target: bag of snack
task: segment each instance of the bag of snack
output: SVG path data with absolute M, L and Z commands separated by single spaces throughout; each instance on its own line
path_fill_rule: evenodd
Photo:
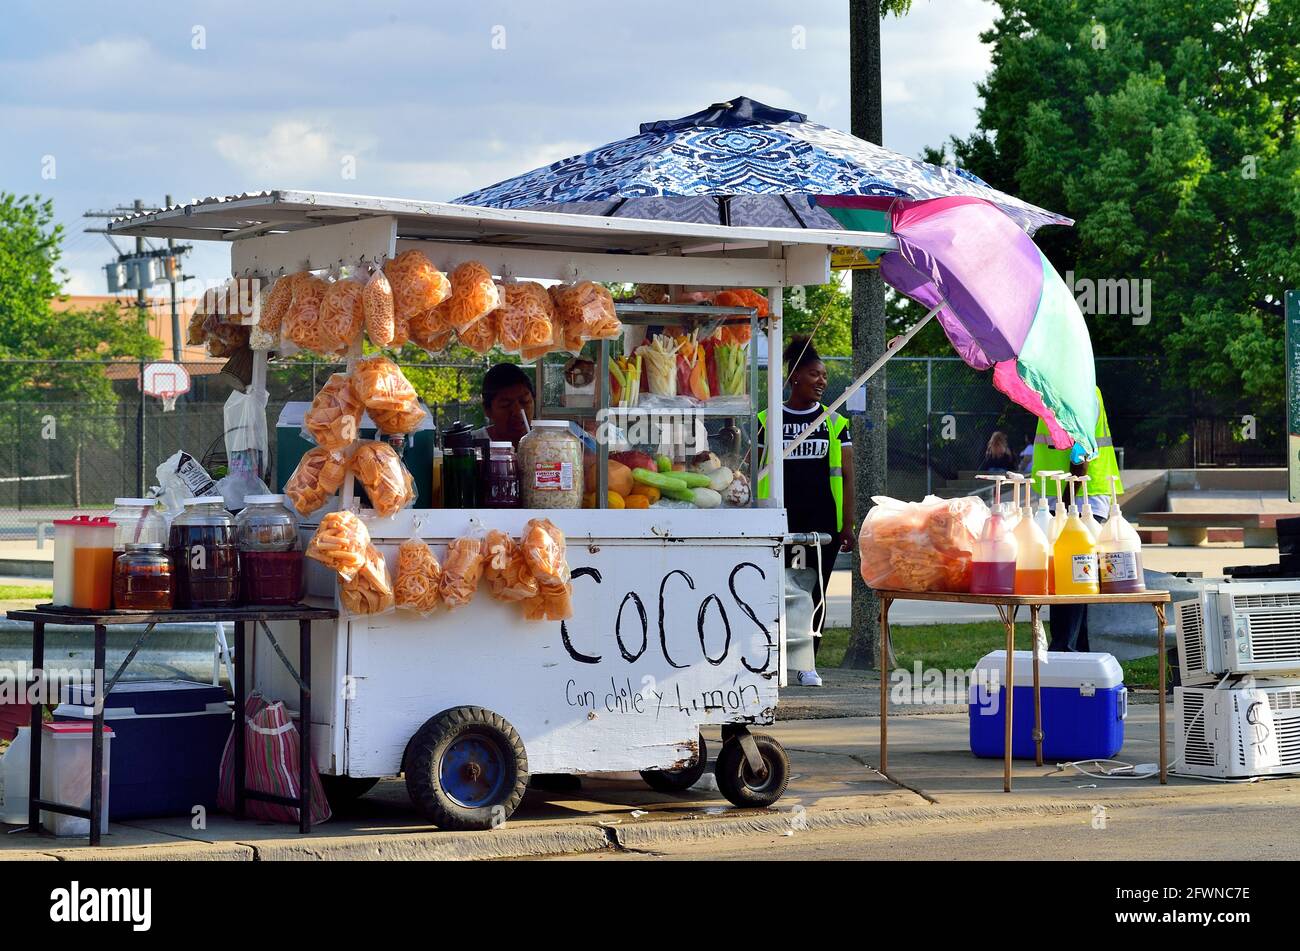
M 284 492 L 300 515 L 306 516 L 319 509 L 331 495 L 338 491 L 344 480 L 347 469 L 347 462 L 341 452 L 318 446 L 303 455 L 293 473 L 285 483 Z
M 390 285 L 393 295 L 395 320 L 400 323 L 407 323 L 417 315 L 439 305 L 451 294 L 451 287 L 447 276 L 436 267 L 422 250 L 412 249 L 399 254 L 382 267 Z
M 350 463 L 351 470 L 364 488 L 377 515 L 381 517 L 387 517 L 395 514 L 412 503 L 416 495 L 412 477 L 393 447 L 383 441 L 368 441 L 360 444 L 353 454 Z
M 354 511 L 341 510 L 325 514 L 322 519 L 305 552 L 306 556 L 315 559 L 337 573 L 341 580 L 351 580 L 365 566 L 370 546 L 370 535 L 365 525 Z
M 263 301 L 259 316 L 258 327 L 267 333 L 279 337 L 284 318 L 292 301 L 294 283 L 291 276 L 287 275 L 279 278 L 271 285 L 268 297 Z
M 339 592 L 341 604 L 351 615 L 374 615 L 387 613 L 393 610 L 395 605 L 394 591 L 384 557 L 372 544 L 367 544 L 364 563 L 355 576 L 340 583 Z
M 981 499 L 969 497 L 947 500 L 928 495 L 922 502 L 906 502 L 881 496 L 876 497 L 859 533 L 862 578 L 872 588 L 920 591 L 969 591 L 974 547 L 989 513 Z
M 344 355 L 360 337 L 364 324 L 364 310 L 362 302 L 364 287 L 358 280 L 345 278 L 329 283 L 322 299 L 319 310 L 319 346 L 323 348 L 320 352 L 324 355 Z
M 555 348 L 556 327 L 555 308 L 549 292 L 542 285 L 532 282 L 503 285 L 504 303 L 498 314 L 505 312 L 505 316 L 498 316 L 498 329 L 499 342 L 507 349 L 507 333 L 514 335 L 517 321 L 522 321 L 523 329 L 519 341 L 519 352 L 524 361 L 533 361 Z
M 483 356 L 497 344 L 497 323 L 490 314 L 457 334 L 458 343 Z
M 561 530 L 547 519 L 536 518 L 530 520 L 525 526 L 521 539 L 526 561 L 532 573 L 542 586 L 567 584 L 571 577 L 567 561 L 565 536 Z
M 327 289 L 326 282 L 308 272 L 299 272 L 291 277 L 293 284 L 293 297 L 282 323 L 282 337 L 300 348 L 320 353 L 322 349 L 320 318 L 320 307 Z
M 500 295 L 497 286 L 492 279 L 491 272 L 481 263 L 474 261 L 466 261 L 453 270 L 450 277 L 452 291 L 447 314 L 449 326 L 460 334 L 496 309 L 500 303 Z
M 395 605 L 398 610 L 408 611 L 421 615 L 429 615 L 441 605 L 440 589 L 443 573 L 442 567 L 429 545 L 419 537 L 412 537 L 400 545 L 398 552 L 396 582 L 394 586 Z
M 477 588 L 483 570 L 484 554 L 480 534 L 472 534 L 455 539 L 449 545 L 443 568 L 443 574 L 440 586 L 440 595 L 443 605 L 448 609 L 458 608 L 470 603 Z
M 566 583 L 557 585 L 541 584 L 536 595 L 522 602 L 524 620 L 533 621 L 563 621 L 573 617 L 572 598 L 572 584 Z
M 342 372 L 331 375 L 315 396 L 310 407 L 304 417 L 304 429 L 309 437 L 320 447 L 331 450 L 342 450 L 356 441 L 363 408 L 362 403 L 353 391 L 350 376 Z
M 439 354 L 449 346 L 455 333 L 448 323 L 449 302 L 445 302 L 415 315 L 411 320 L 409 326 L 410 341 L 430 354 Z
M 524 601 L 535 596 L 539 589 L 538 581 L 533 577 L 522 548 L 511 536 L 501 530 L 489 530 L 483 542 L 485 556 L 484 577 L 488 584 L 490 594 L 495 599 L 508 602 Z
M 621 333 L 621 324 L 617 316 L 611 292 L 603 285 L 590 281 L 582 281 L 569 286 L 562 286 L 557 296 L 557 308 L 561 324 L 565 327 L 565 339 L 575 339 L 579 335 L 584 339 L 606 339 L 616 337 Z
M 363 308 L 365 331 L 372 344 L 380 348 L 393 347 L 397 334 L 394 296 L 389 280 L 382 269 L 375 269 L 365 284 L 363 292 Z
M 369 411 L 369 415 L 381 434 L 406 434 L 416 431 L 421 425 L 429 414 L 427 410 L 417 402 L 412 408 L 400 410 L 386 410 L 374 409 Z
M 380 353 L 356 361 L 352 375 L 352 390 L 368 410 L 410 411 L 419 403 L 416 391 L 395 363 Z

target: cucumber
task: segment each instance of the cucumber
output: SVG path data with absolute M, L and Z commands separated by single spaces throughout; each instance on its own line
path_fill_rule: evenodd
M 635 481 L 660 489 L 662 494 L 668 495 L 670 491 L 681 492 L 689 492 L 690 487 L 684 479 L 680 478 L 685 473 L 674 473 L 668 474 L 655 472 L 640 467 L 632 469 L 632 474 Z
M 673 477 L 681 480 L 689 488 L 706 488 L 710 486 L 711 480 L 709 474 L 694 472 L 685 472 L 673 472 Z

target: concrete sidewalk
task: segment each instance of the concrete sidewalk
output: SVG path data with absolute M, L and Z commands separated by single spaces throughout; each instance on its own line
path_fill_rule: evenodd
M 1173 777 L 1164 788 L 1155 779 L 1103 781 L 1018 761 L 1012 794 L 1002 793 L 1002 760 L 975 759 L 967 750 L 967 715 L 907 707 L 890 716 L 890 777 L 878 773 L 878 719 L 871 717 L 783 721 L 768 729 L 786 746 L 793 772 L 787 795 L 771 810 L 737 809 L 725 801 L 709 774 L 697 788 L 679 797 L 655 793 L 634 777 L 584 778 L 581 790 L 563 793 L 531 790 L 513 818 L 496 831 L 465 833 L 436 831 L 413 814 L 401 780 L 389 780 L 307 836 L 299 837 L 290 826 L 211 815 L 204 828 L 194 829 L 188 817 L 113 824 L 105 846 L 93 851 L 79 839 L 58 839 L 21 832 L 0 836 L 0 859 L 93 860 L 482 859 L 593 852 L 743 834 L 922 823 L 945 823 L 1002 817 L 1086 814 L 1098 805 L 1117 810 L 1133 804 L 1179 800 L 1212 801 L 1229 793 L 1223 785 Z M 1132 763 L 1156 762 L 1156 707 L 1147 703 L 1130 708 L 1127 743 L 1119 758 Z M 1230 786 L 1234 797 L 1300 804 L 1300 780 L 1275 780 L 1246 787 Z M 716 754 L 716 734 L 708 745 Z

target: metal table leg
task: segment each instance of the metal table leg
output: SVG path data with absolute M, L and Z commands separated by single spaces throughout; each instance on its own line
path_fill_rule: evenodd
M 300 643 L 299 660 L 301 725 L 300 730 L 300 833 L 307 834 L 311 828 L 311 738 L 312 721 L 310 683 L 311 657 L 311 621 L 303 619 L 299 621 L 299 635 Z
M 1034 724 L 1035 757 L 1037 766 L 1043 766 L 1043 736 L 1041 710 L 1040 677 L 1040 664 L 1038 646 L 1038 632 L 1040 628 L 1039 616 L 1041 605 L 1030 605 L 1031 631 L 1031 642 L 1033 670 Z
M 1164 603 L 1155 603 L 1153 606 L 1156 614 L 1159 676 L 1159 772 L 1161 785 L 1167 784 L 1166 715 L 1166 641 L 1165 632 L 1166 612 Z
M 247 622 L 235 621 L 235 641 L 233 649 L 234 665 L 233 690 L 234 696 L 233 741 L 233 755 L 235 775 L 234 790 L 234 815 L 243 817 L 245 810 L 244 794 L 245 788 L 245 671 L 246 665 L 244 656 Z
M 41 767 L 43 703 L 33 702 L 31 709 L 29 768 L 29 831 L 41 832 L 39 800 Z M 29 685 L 36 684 L 44 674 L 44 620 L 35 620 L 33 624 L 32 666 L 26 679 Z M 35 699 L 42 698 L 44 689 L 43 685 L 40 691 L 32 693 Z
M 1005 668 L 1006 680 L 1004 697 L 1005 711 L 1004 742 L 1004 792 L 1011 792 L 1013 727 L 1014 668 L 1014 629 L 1015 607 L 1000 603 L 997 608 L 1006 628 L 1006 661 Z
M 106 685 L 105 681 L 106 625 L 96 624 L 94 628 L 94 666 L 92 735 L 91 739 L 90 808 L 90 820 L 89 843 L 92 847 L 99 846 L 101 837 L 101 821 L 103 809 L 103 768 L 105 704 Z
M 880 772 L 885 775 L 888 769 L 887 754 L 888 709 L 888 661 L 890 632 L 888 618 L 892 599 L 881 596 L 880 628 L 880 675 L 879 679 L 880 699 Z

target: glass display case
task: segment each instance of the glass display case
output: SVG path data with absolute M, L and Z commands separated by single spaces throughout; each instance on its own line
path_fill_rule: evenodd
M 629 504 L 624 492 L 627 476 L 615 465 L 613 476 L 618 485 L 611 487 L 611 459 L 631 469 L 644 468 L 672 477 L 672 471 L 699 470 L 690 487 L 713 489 L 718 498 L 703 492 L 690 501 L 675 488 L 675 498 L 655 493 L 650 503 L 678 507 L 753 507 L 759 459 L 754 448 L 758 433 L 756 394 L 761 396 L 757 341 L 764 328 L 755 308 L 684 304 L 616 303 L 616 310 L 624 328 L 620 338 L 588 342 L 579 354 L 550 354 L 535 365 L 540 418 L 568 419 L 582 432 L 588 464 L 585 507 L 606 508 Z M 701 485 L 698 475 L 712 475 L 711 484 Z M 646 507 L 638 499 L 632 507 Z

